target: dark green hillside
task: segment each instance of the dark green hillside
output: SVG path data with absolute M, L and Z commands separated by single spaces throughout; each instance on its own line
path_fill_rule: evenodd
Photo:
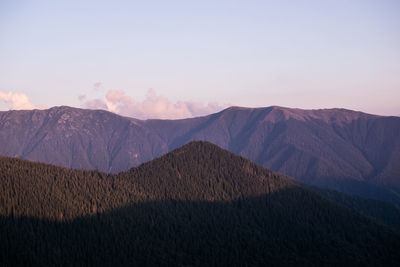
M 353 195 L 350 195 L 336 191 L 328 190 L 315 187 L 308 187 L 312 190 L 320 194 L 324 197 L 335 202 L 336 203 L 347 207 L 361 214 L 379 222 L 385 224 L 394 228 L 400 229 L 400 208 L 395 204 L 378 200 L 372 199 L 368 199 Z
M 86 171 L 72 170 L 44 164 L 30 162 L 18 159 L 0 158 L 1 179 L 0 214 L 4 215 L 25 216 L 53 219 L 69 219 L 87 215 L 101 213 L 133 203 L 168 199 L 202 201 L 229 201 L 241 198 L 262 195 L 295 185 L 288 180 L 243 158 L 221 149 L 215 145 L 205 142 L 193 142 L 164 156 L 117 175 L 109 175 L 95 171 Z
M 193 142 L 162 157 L 118 175 L 107 175 L 94 171 L 74 171 L 53 166 L 0 157 L 0 265 L 17 266 L 35 265 L 40 266 L 116 266 L 171 265 L 175 266 L 200 265 L 206 266 L 309 265 L 373 265 L 395 266 L 400 260 L 398 250 L 400 243 L 399 233 L 375 222 L 345 207 L 341 206 L 270 171 L 206 142 Z

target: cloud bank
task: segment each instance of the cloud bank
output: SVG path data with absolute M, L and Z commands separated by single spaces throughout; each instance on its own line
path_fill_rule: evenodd
M 44 108 L 41 106 L 36 106 L 31 103 L 27 95 L 22 93 L 15 93 L 10 91 L 6 93 L 7 92 L 0 91 L 0 101 L 5 103 L 7 104 L 11 104 L 11 109 L 16 110 L 26 110 Z
M 122 115 L 142 119 L 178 119 L 187 118 L 211 114 L 219 111 L 228 106 L 215 103 L 204 104 L 196 102 L 186 101 L 179 101 L 175 103 L 172 102 L 163 96 L 157 95 L 153 89 L 149 89 L 145 100 L 137 102 L 131 97 L 126 95 L 123 90 L 109 90 L 103 99 L 95 99 L 89 100 L 83 103 L 83 108 L 96 109 L 103 109 Z M 87 98 L 85 97 L 79 96 L 81 101 Z

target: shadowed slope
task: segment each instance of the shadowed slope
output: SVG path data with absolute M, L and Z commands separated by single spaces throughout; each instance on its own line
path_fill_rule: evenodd
M 90 217 L 77 218 L 71 221 L 58 222 L 25 217 L 13 218 L 0 217 L 0 234 L 2 238 L 0 245 L 0 262 L 15 266 L 69 266 L 73 265 L 106 266 L 157 266 L 161 265 L 186 266 L 223 266 L 263 265 L 282 266 L 304 265 L 327 266 L 337 265 L 394 266 L 400 261 L 397 248 L 400 244 L 399 234 L 388 229 L 380 227 L 368 220 L 321 199 L 295 189 L 287 189 L 273 194 L 228 202 L 213 202 L 170 200 L 138 203 L 124 208 Z
M 162 157 L 117 175 L 108 175 L 94 171 L 77 171 L 15 159 L 0 158 L 0 233 L 3 241 L 0 245 L 0 260 L 3 265 L 36 265 L 40 266 L 101 265 L 115 266 L 138 265 L 315 265 L 355 264 L 368 265 L 395 265 L 399 260 L 397 249 L 400 245 L 400 237 L 398 232 L 377 223 L 304 188 L 281 176 L 207 142 L 192 142 Z

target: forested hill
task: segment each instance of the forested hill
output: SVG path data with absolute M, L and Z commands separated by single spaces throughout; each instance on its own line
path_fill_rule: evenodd
M 207 142 L 191 142 L 173 152 L 125 172 L 114 175 L 93 171 L 71 170 L 44 164 L 9 158 L 0 158 L 0 265 L 13 266 L 35 265 L 39 266 L 104 265 L 113 266 L 142 265 L 282 265 L 376 265 L 395 266 L 399 261 L 400 236 L 398 232 L 298 185 L 286 178 Z
M 200 141 L 190 143 L 168 154 L 125 172 L 113 175 L 96 171 L 76 170 L 69 169 L 11 158 L 1 158 L 1 204 L 3 214 L 24 215 L 50 219 L 71 218 L 104 212 L 133 203 L 167 199 L 199 201 L 229 201 L 267 194 L 291 187 L 299 187 L 280 175 L 209 143 Z

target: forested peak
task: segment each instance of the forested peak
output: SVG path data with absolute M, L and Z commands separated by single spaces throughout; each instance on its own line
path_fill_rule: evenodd
M 176 149 L 165 155 L 169 157 L 179 157 L 184 155 L 187 156 L 192 156 L 196 157 L 203 153 L 209 155 L 211 159 L 218 157 L 226 157 L 240 159 L 252 163 L 248 160 L 227 150 L 220 147 L 210 142 L 201 140 L 197 140 L 195 141 L 191 141 L 184 145 Z
M 209 154 L 209 155 L 214 157 L 219 156 L 219 157 L 224 156 L 232 157 L 241 158 L 241 157 L 210 142 L 201 140 L 195 140 L 197 141 L 192 141 L 176 149 L 169 153 L 170 154 L 174 156 L 178 156 L 183 154 L 196 156 L 200 153 L 204 153 Z
M 156 159 L 141 165 L 140 168 L 148 168 L 153 165 L 164 165 L 165 168 L 181 168 L 188 167 L 188 171 L 194 168 L 215 169 L 230 171 L 234 170 L 248 172 L 252 174 L 257 173 L 266 172 L 271 173 L 271 171 L 256 164 L 247 159 L 226 150 L 208 141 L 192 141 Z
M 17 184 L 18 189 L 12 197 L 5 190 L 0 198 L 0 214 L 12 214 L 16 216 L 30 216 L 56 219 L 63 218 L 73 218 L 87 214 L 92 214 L 131 204 L 133 202 L 141 202 L 164 200 L 201 201 L 234 201 L 278 192 L 296 186 L 289 180 L 282 176 L 223 149 L 211 143 L 202 141 L 194 141 L 163 156 L 125 172 L 114 175 L 108 175 L 95 171 L 72 170 L 50 165 L 12 158 L 0 157 L 0 183 L 12 187 Z M 32 204 L 37 208 L 32 210 Z M 7 211 L 1 207 L 8 207 Z
M 118 176 L 126 180 L 132 179 L 139 184 L 143 185 L 143 191 L 152 193 L 157 199 L 171 199 L 205 201 L 230 201 L 241 198 L 245 198 L 267 194 L 285 189 L 295 186 L 290 180 L 279 174 L 275 173 L 252 162 L 240 156 L 234 154 L 211 143 L 203 141 L 193 141 L 161 157 L 144 164 L 125 173 L 120 173 Z

